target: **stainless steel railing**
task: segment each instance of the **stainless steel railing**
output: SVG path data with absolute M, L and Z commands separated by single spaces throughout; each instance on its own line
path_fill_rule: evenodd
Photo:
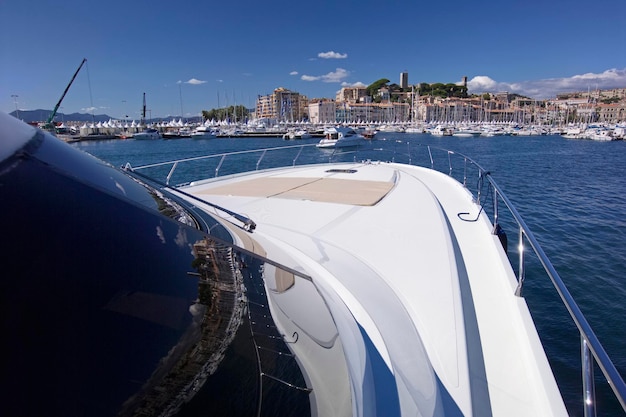
M 268 152 L 277 151 L 283 151 L 287 150 L 298 151 L 296 155 L 291 162 L 292 166 L 295 166 L 303 150 L 315 146 L 315 144 L 298 145 L 278 147 L 221 153 L 187 158 L 164 162 L 143 165 L 135 167 L 128 163 L 122 168 L 132 171 L 139 171 L 157 167 L 171 166 L 171 167 L 164 181 L 168 186 L 174 173 L 180 164 L 188 162 L 215 159 L 219 159 L 213 176 L 218 177 L 223 164 L 227 157 L 247 155 L 252 155 L 257 153 L 261 154 L 256 161 L 255 169 L 260 169 L 260 165 Z
M 584 415 L 587 417 L 596 416 L 595 388 L 593 371 L 595 362 L 599 367 L 624 411 L 626 412 L 626 384 L 556 270 L 528 226 L 512 203 L 504 193 L 490 173 L 472 159 L 462 154 L 433 146 L 401 141 L 393 141 L 393 145 L 382 148 L 357 149 L 347 152 L 330 151 L 324 155 L 325 162 L 332 162 L 341 158 L 356 161 L 364 159 L 373 159 L 413 163 L 417 158 L 414 149 L 426 149 L 427 153 L 423 158 L 422 165 L 441 171 L 451 176 L 456 173 L 452 158 L 460 158 L 463 168 L 462 178 L 456 179 L 468 188 L 468 170 L 474 168 L 477 172 L 479 184 L 474 192 L 477 205 L 485 207 L 491 197 L 492 205 L 491 221 L 495 235 L 500 218 L 500 205 L 504 204 L 511 215 L 518 229 L 518 264 L 517 273 L 518 285 L 514 293 L 521 298 L 526 271 L 525 265 L 528 249 L 532 250 L 539 260 L 570 315 L 579 332 L 581 341 L 581 361 L 582 367 Z M 268 152 L 289 151 L 296 152 L 296 156 L 289 160 L 292 167 L 298 164 L 305 149 L 315 147 L 315 143 L 298 145 L 230 152 L 133 167 L 129 163 L 124 168 L 128 170 L 137 171 L 156 167 L 171 166 L 164 182 L 169 185 L 171 178 L 181 163 L 220 158 L 214 171 L 216 177 L 220 176 L 220 171 L 226 158 L 261 154 L 255 161 L 255 169 L 259 170 Z M 446 170 L 436 166 L 435 152 L 444 154 Z M 483 192 L 485 181 L 488 185 L 487 193 Z M 378 158 L 384 155 L 389 155 L 388 159 Z
M 452 173 L 451 157 L 455 155 L 463 159 L 465 170 L 468 165 L 473 165 L 478 171 L 479 181 L 486 179 L 490 185 L 493 196 L 493 219 L 494 231 L 499 217 L 499 201 L 505 204 L 517 225 L 519 230 L 518 239 L 519 262 L 518 269 L 518 284 L 515 294 L 521 297 L 525 274 L 526 241 L 535 253 L 579 331 L 581 342 L 581 358 L 583 385 L 583 401 L 584 415 L 587 417 L 596 416 L 596 410 L 594 372 L 594 359 L 613 391 L 622 408 L 626 411 L 626 384 L 561 278 L 535 237 L 517 210 L 490 174 L 472 159 L 464 155 L 428 146 L 428 150 L 433 164 L 432 150 L 437 149 L 447 153 L 449 164 L 449 173 Z M 481 192 L 482 187 L 478 187 L 477 204 L 485 204 L 485 201 L 481 201 Z M 466 185 L 467 176 L 464 172 L 464 185 Z

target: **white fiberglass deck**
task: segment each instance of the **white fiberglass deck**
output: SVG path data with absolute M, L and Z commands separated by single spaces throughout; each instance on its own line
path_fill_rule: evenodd
M 419 167 L 385 163 L 352 163 L 297 167 L 209 181 L 186 187 L 185 192 L 251 218 L 258 225 L 250 237 L 266 251 L 269 257 L 310 275 L 324 294 L 340 333 L 346 329 L 337 312 L 348 311 L 361 330 L 365 344 L 354 343 L 358 335 L 341 334 L 341 346 L 350 374 L 351 388 L 346 378 L 337 377 L 333 382 L 324 381 L 324 375 L 310 377 L 319 415 L 357 415 L 373 401 L 394 415 L 437 415 L 514 416 L 567 415 L 524 300 L 514 295 L 516 282 L 498 238 L 490 233 L 491 226 L 483 214 L 474 222 L 480 211 L 468 192 L 454 180 L 438 172 Z M 380 364 L 363 364 L 369 342 L 380 357 Z M 385 402 L 382 384 L 389 384 L 397 401 Z M 338 363 L 318 370 L 320 374 L 347 367 Z M 320 400 L 323 390 L 327 390 L 328 400 Z M 368 392 L 375 392 L 375 400 L 367 400 Z

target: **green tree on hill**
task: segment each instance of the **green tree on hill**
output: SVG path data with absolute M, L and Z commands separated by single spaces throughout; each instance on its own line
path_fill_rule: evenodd
M 376 81 L 371 84 L 366 88 L 366 92 L 368 96 L 373 97 L 378 93 L 378 90 L 384 87 L 387 87 L 387 84 L 391 81 L 388 79 L 383 78 Z
M 435 83 L 431 84 L 425 83 L 420 83 L 419 86 L 419 94 L 422 96 L 430 95 L 445 98 L 451 97 L 462 98 L 468 98 L 467 88 L 466 86 L 449 83 L 445 84 L 441 83 Z

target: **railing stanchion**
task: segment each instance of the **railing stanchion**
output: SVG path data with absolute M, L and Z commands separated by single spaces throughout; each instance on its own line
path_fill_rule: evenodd
M 219 169 L 220 169 L 226 157 L 226 155 L 223 155 L 218 165 L 215 170 L 215 177 L 218 177 L 219 173 Z
M 264 150 L 261 155 L 256 164 L 256 170 L 258 171 L 260 164 L 266 154 L 267 150 Z
M 483 174 L 482 170 L 479 170 L 478 173 L 478 184 L 476 192 L 477 196 L 477 204 L 480 205 L 481 203 L 482 186 L 483 182 Z
M 464 161 L 464 167 L 463 182 L 463 186 L 466 187 L 467 187 L 467 159 L 465 156 Z
M 296 162 L 300 156 L 303 150 L 304 150 L 304 146 L 301 146 L 296 156 L 293 160 L 292 166 L 296 166 Z
M 430 157 L 431 169 L 434 169 L 434 163 L 431 150 L 430 146 L 428 146 L 428 150 L 429 156 Z
M 596 417 L 595 398 L 594 371 L 594 361 L 589 348 L 587 341 L 581 333 L 581 359 L 582 367 L 583 389 L 584 411 L 584 417 Z
M 493 217 L 494 217 L 493 222 L 493 234 L 496 234 L 497 230 L 496 230 L 499 223 L 498 202 L 498 192 L 490 183 L 490 185 L 493 189 L 493 208 L 494 212 Z
M 519 245 L 518 243 L 519 258 L 518 284 L 515 293 L 516 296 L 521 297 L 522 295 L 522 288 L 525 275 L 525 268 L 524 261 L 525 263 L 524 252 L 524 230 L 520 225 L 519 234 Z
M 178 162 L 179 161 L 175 162 L 174 163 L 168 174 L 166 178 L 166 184 L 169 185 L 170 180 L 173 173 L 177 166 Z

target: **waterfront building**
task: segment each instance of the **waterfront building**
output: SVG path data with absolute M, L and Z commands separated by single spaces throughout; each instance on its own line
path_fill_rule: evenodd
M 490 122 L 501 123 L 509 123 L 513 121 L 515 113 L 512 109 L 500 109 L 497 108 L 493 109 L 484 109 L 484 117 L 482 121 L 492 123 Z
M 626 103 L 620 102 L 622 103 L 604 104 L 597 104 L 597 110 L 598 122 L 613 124 L 626 120 Z
M 309 118 L 310 122 L 315 124 L 332 123 L 336 122 L 336 104 L 334 101 L 325 99 L 314 99 L 309 102 L 308 106 L 308 110 Z
M 573 97 L 566 98 L 560 97 L 554 102 L 561 104 L 563 109 L 564 108 L 576 108 L 580 106 L 585 106 L 590 102 L 588 98 L 586 97 Z
M 618 88 L 614 89 L 601 90 L 597 89 L 586 91 L 573 92 L 563 93 L 557 94 L 557 99 L 560 100 L 580 98 L 590 101 L 594 100 L 599 101 L 604 99 L 615 98 L 619 100 L 623 100 L 626 99 L 626 88 Z
M 379 89 L 376 97 L 381 101 L 379 102 L 385 102 L 390 100 L 391 98 L 391 94 L 389 88 L 385 87 Z
M 509 93 L 506 91 L 502 92 L 494 93 L 493 97 L 496 103 L 499 103 L 500 106 L 503 106 L 508 105 L 509 101 L 508 96 L 509 98 Z
M 415 103 L 414 114 L 414 121 L 421 122 L 455 123 L 462 122 L 484 121 L 485 117 L 483 98 L 473 98 L 469 99 L 455 98 L 421 97 L 419 101 Z
M 576 123 L 591 123 L 597 121 L 596 107 L 593 103 L 589 103 L 587 104 L 578 106 L 575 108 L 574 117 L 572 121 Z
M 308 99 L 296 92 L 280 87 L 274 90 L 273 94 L 262 96 L 259 95 L 257 99 L 255 115 L 257 119 L 267 118 L 285 122 L 293 122 L 308 119 Z
M 337 103 L 335 115 L 336 121 L 340 123 L 356 123 L 360 122 L 375 123 L 402 123 L 410 121 L 410 103 L 385 101 L 381 103 Z
M 368 97 L 366 87 L 344 87 L 339 91 L 338 91 L 334 100 L 338 103 L 355 103 L 367 101 Z

